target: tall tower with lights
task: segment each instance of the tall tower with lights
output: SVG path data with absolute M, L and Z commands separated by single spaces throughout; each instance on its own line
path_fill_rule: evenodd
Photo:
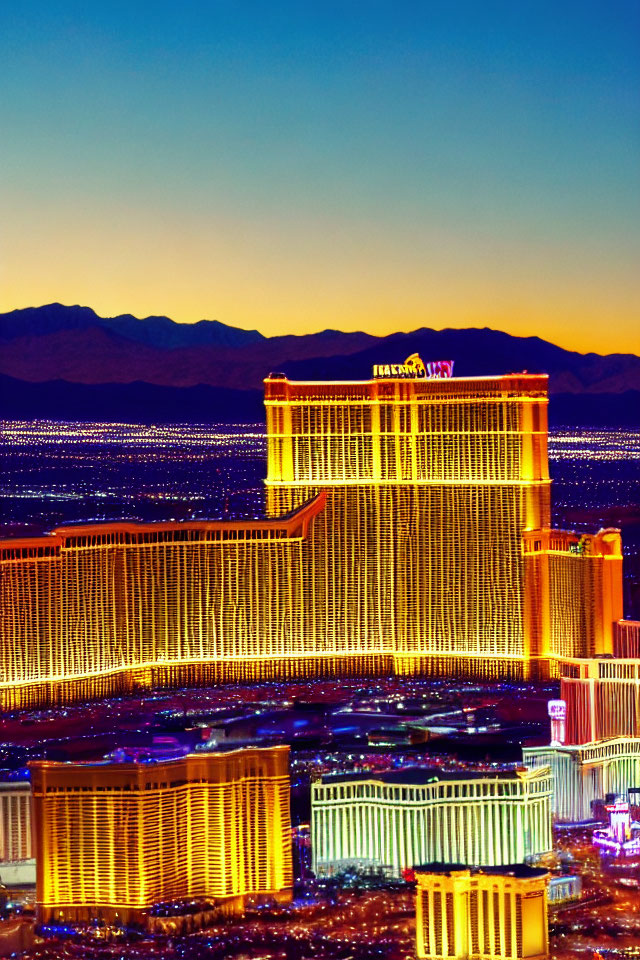
M 369 654 L 388 655 L 395 670 L 520 676 L 548 654 L 544 632 L 531 628 L 522 543 L 524 530 L 549 527 L 549 480 L 547 460 L 547 377 L 522 374 L 499 377 L 459 378 L 417 376 L 400 366 L 378 366 L 371 381 L 299 383 L 274 374 L 265 381 L 268 441 L 268 488 L 270 512 L 275 516 L 296 508 L 322 490 L 327 492 L 326 508 L 313 525 L 304 562 L 305 639 L 310 651 L 352 658 Z

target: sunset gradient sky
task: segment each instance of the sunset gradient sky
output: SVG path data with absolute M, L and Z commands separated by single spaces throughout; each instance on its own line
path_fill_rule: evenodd
M 424 326 L 489 326 L 522 335 L 536 334 L 571 349 L 640 352 L 640 5 L 637 1 L 389 0 L 295 0 L 145 2 L 133 0 L 18 0 L 0 5 L 0 311 L 56 301 L 89 305 L 103 316 L 165 314 L 185 323 L 206 317 L 272 334 L 309 332 L 329 327 L 382 334 Z

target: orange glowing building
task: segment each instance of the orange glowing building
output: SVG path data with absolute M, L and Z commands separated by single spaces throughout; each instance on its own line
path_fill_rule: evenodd
M 494 677 L 546 676 L 557 658 L 592 656 L 612 650 L 614 622 L 621 618 L 621 551 L 618 531 L 603 531 L 589 538 L 550 530 L 550 484 L 547 459 L 547 376 L 526 374 L 452 379 L 450 363 L 424 365 L 414 356 L 405 365 L 379 365 L 372 380 L 334 383 L 292 382 L 275 373 L 265 380 L 268 448 L 268 520 L 229 523 L 109 524 L 60 528 L 47 537 L 0 543 L 0 700 L 6 708 L 50 703 L 148 686 L 344 673 L 413 672 Z
M 577 745 L 618 737 L 640 738 L 640 659 L 599 658 L 594 659 L 568 660 L 560 665 L 561 691 L 560 695 L 567 705 L 566 744 Z
M 416 955 L 419 960 L 546 960 L 549 956 L 547 891 L 549 876 L 545 870 L 520 864 L 510 866 L 478 869 L 454 864 L 433 863 L 416 868 Z
M 97 918 L 127 922 L 144 920 L 155 903 L 210 900 L 229 912 L 241 908 L 246 897 L 289 897 L 292 884 L 288 747 L 280 746 L 195 755 L 151 763 L 65 763 L 38 761 L 31 764 L 34 828 L 37 870 L 36 897 L 40 921 L 86 921 Z
M 615 657 L 631 659 L 640 659 L 640 621 L 622 620 L 615 624 L 614 633 L 613 653 Z

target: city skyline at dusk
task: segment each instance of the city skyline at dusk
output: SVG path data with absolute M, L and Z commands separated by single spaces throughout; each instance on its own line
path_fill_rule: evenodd
M 616 960 L 640 955 L 640 49 L 640 4 L 631 0 L 564 1 L 216 0 L 26 0 L 0 7 L 0 397 L 0 955 L 43 960 Z
M 488 326 L 522 336 L 536 335 L 578 352 L 638 352 L 639 183 L 638 8 L 629 2 L 551 5 L 374 3 L 365 10 L 354 4 L 154 5 L 48 3 L 35 1 L 0 13 L 2 37 L 4 222 L 0 311 L 52 302 L 89 304 L 102 316 L 165 314 L 183 323 L 207 318 L 273 335 L 336 328 L 384 335 L 399 329 Z

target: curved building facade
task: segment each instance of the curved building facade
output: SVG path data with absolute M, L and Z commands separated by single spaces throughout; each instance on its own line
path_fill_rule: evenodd
M 307 676 L 323 673 L 414 672 L 492 677 L 546 676 L 556 657 L 594 656 L 612 649 L 613 622 L 621 617 L 621 551 L 618 531 L 604 531 L 592 539 L 550 531 L 550 485 L 547 460 L 547 376 L 520 374 L 492 377 L 427 379 L 424 364 L 378 367 L 378 376 L 366 382 L 300 383 L 273 374 L 265 382 L 268 448 L 268 519 L 235 523 L 109 524 L 60 528 L 47 537 L 0 542 L 0 703 L 7 709 L 126 691 L 132 687 Z
M 594 804 L 608 795 L 626 796 L 629 788 L 640 786 L 640 738 L 616 737 L 578 745 L 523 747 L 523 762 L 532 769 L 551 769 L 554 783 L 553 798 L 553 814 L 561 821 L 576 822 L 590 820 L 594 814 Z
M 288 747 L 238 750 L 226 753 L 189 755 L 181 759 L 148 763 L 65 763 L 38 761 L 31 764 L 34 828 L 37 870 L 36 897 L 40 921 L 87 921 L 97 918 L 127 922 L 143 919 L 154 904 L 202 899 L 212 900 L 233 909 L 241 907 L 244 896 L 287 895 L 292 885 Z
M 321 875 L 334 873 L 351 864 L 397 876 L 425 861 L 461 862 L 483 866 L 492 866 L 523 862 L 527 857 L 538 856 L 552 850 L 551 813 L 553 782 L 550 769 L 542 766 L 534 771 L 523 769 L 494 773 L 445 773 L 435 770 L 409 770 L 369 777 L 354 775 L 325 777 L 311 787 L 313 870 Z

